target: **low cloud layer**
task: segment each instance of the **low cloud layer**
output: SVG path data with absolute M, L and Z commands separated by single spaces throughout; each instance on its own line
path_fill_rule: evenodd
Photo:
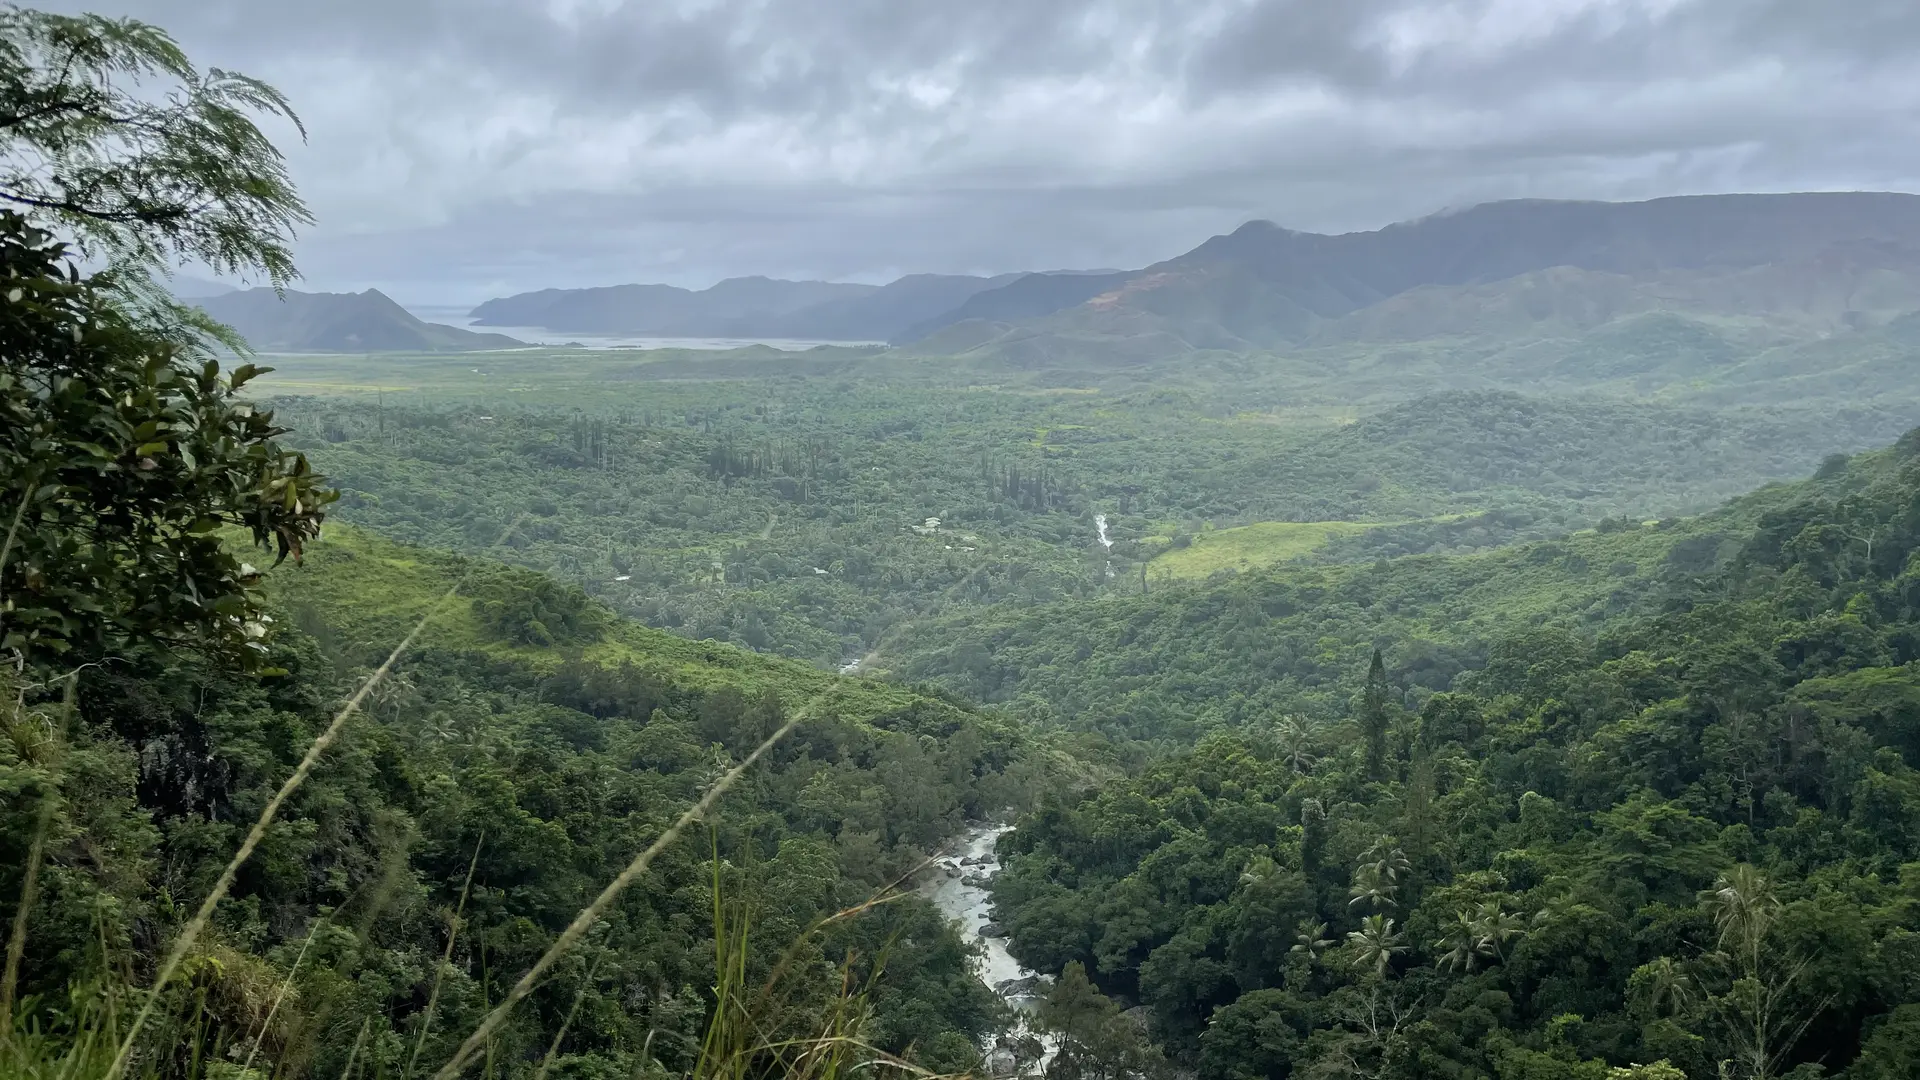
M 309 143 L 289 148 L 296 176 L 320 220 L 298 249 L 311 288 L 380 287 L 409 302 L 461 302 L 536 287 L 656 280 L 695 286 L 742 274 L 883 281 L 901 273 L 1138 265 L 1171 255 L 1253 216 L 1320 231 L 1368 228 L 1441 209 L 1504 197 L 1627 198 L 1714 191 L 1920 187 L 1920 5 L 1904 0 L 1101 0 L 103 0 L 53 6 L 138 16 L 172 30 L 198 62 L 255 73 L 287 90 L 310 127 Z

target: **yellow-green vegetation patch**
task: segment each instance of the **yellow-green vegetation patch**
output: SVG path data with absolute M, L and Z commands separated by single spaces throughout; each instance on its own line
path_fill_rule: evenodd
M 1279 406 L 1259 411 L 1238 411 L 1220 421 L 1229 424 L 1260 424 L 1308 429 L 1337 428 L 1356 423 L 1362 414 L 1362 408 L 1354 405 L 1298 405 L 1294 406 Z
M 269 575 L 269 592 L 279 605 L 306 623 L 316 619 L 332 634 L 385 649 L 399 642 L 430 611 L 436 612 L 415 646 L 479 654 L 538 673 L 554 671 L 572 655 L 609 668 L 629 665 L 653 673 L 667 684 L 690 693 L 732 687 L 751 696 L 771 689 L 791 708 L 807 706 L 816 714 L 866 720 L 918 707 L 959 712 L 955 707 L 899 686 L 834 674 L 804 663 L 760 654 L 725 643 L 685 639 L 616 615 L 582 593 L 543 575 L 487 560 L 409 546 L 362 529 L 330 524 L 323 540 L 308 547 L 304 566 L 284 563 Z M 488 603 L 545 606 L 540 616 L 553 625 L 530 631 L 530 622 L 488 613 Z M 451 601 L 439 602 L 457 582 L 461 586 Z
M 1244 571 L 1256 569 L 1308 555 L 1334 538 L 1356 534 L 1379 526 L 1375 523 L 1337 521 L 1314 522 L 1264 522 L 1195 534 L 1183 547 L 1177 538 L 1164 552 L 1151 559 L 1154 569 L 1176 578 L 1204 578 L 1222 569 Z

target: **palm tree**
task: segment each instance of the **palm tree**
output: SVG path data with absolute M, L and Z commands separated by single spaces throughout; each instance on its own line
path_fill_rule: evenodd
M 1391 845 L 1391 839 L 1383 836 L 1361 856 L 1363 861 L 1372 860 L 1369 869 L 1392 884 L 1397 884 L 1402 876 L 1411 872 L 1411 863 L 1401 848 Z
M 1741 959 L 1751 961 L 1750 966 L 1757 967 L 1760 944 L 1781 909 L 1780 901 L 1773 895 L 1770 882 L 1758 869 L 1749 864 L 1739 864 L 1717 877 L 1714 887 L 1699 894 L 1713 915 L 1719 934 L 1719 949 L 1727 951 L 1730 940 Z
M 1282 719 L 1275 732 L 1275 745 L 1279 758 L 1296 774 L 1307 775 L 1317 763 L 1318 757 L 1312 750 L 1316 734 L 1314 727 L 1302 722 L 1299 717 L 1289 716 Z
M 1447 933 L 1433 943 L 1435 950 L 1444 950 L 1436 965 L 1447 970 L 1463 969 L 1470 974 L 1474 970 L 1480 957 L 1478 928 L 1471 913 L 1464 908 L 1456 912 L 1454 923 L 1449 926 Z
M 1476 946 L 1484 954 L 1491 955 L 1504 962 L 1504 948 L 1506 943 L 1514 937 L 1523 936 L 1526 932 L 1525 926 L 1519 918 L 1502 910 L 1497 900 L 1486 900 L 1475 910 L 1470 924 L 1475 928 Z
M 410 677 L 404 672 L 394 672 L 372 687 L 368 695 L 369 713 L 377 715 L 384 713 L 389 720 L 397 720 L 401 712 L 417 698 L 418 688 Z
M 1690 1011 L 1697 999 L 1697 988 L 1693 979 L 1672 958 L 1663 956 L 1636 969 L 1628 983 L 1634 1007 L 1643 1016 L 1650 1019 L 1663 1013 L 1678 1014 Z
M 1707 1005 L 1721 1020 L 1740 1069 L 1748 1080 L 1767 1080 L 1778 1075 L 1792 1049 L 1816 1017 L 1833 1002 L 1833 994 L 1812 997 L 1795 988 L 1811 962 L 1811 956 L 1771 953 L 1762 946 L 1783 908 L 1765 875 L 1749 864 L 1739 864 L 1719 876 L 1712 888 L 1699 894 L 1720 933 L 1717 957 L 1734 976 L 1726 993 L 1709 997 Z
M 1374 866 L 1364 864 L 1355 871 L 1354 882 L 1350 889 L 1350 907 L 1365 903 L 1377 908 L 1396 907 L 1397 886 L 1390 879 L 1380 873 Z
M 1311 922 L 1303 919 L 1297 926 L 1296 935 L 1296 942 L 1289 950 L 1289 954 L 1303 957 L 1309 961 L 1317 960 L 1321 952 L 1334 944 L 1333 940 L 1325 936 L 1329 928 L 1326 922 Z
M 1363 920 L 1359 929 L 1347 934 L 1347 941 L 1353 949 L 1353 967 L 1364 972 L 1370 969 L 1375 977 L 1384 977 L 1394 957 L 1407 951 L 1402 934 L 1394 932 L 1395 920 L 1376 913 Z
M 1252 885 L 1265 882 L 1279 872 L 1279 866 L 1270 856 L 1262 854 L 1251 859 L 1239 879 L 1242 884 Z

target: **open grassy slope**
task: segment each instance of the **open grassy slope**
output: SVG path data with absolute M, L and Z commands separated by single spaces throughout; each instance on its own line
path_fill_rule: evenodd
M 1178 579 L 1199 579 L 1222 570 L 1246 571 L 1300 558 L 1324 548 L 1333 538 L 1360 534 L 1374 527 L 1371 523 L 1340 521 L 1315 522 L 1263 522 L 1194 534 L 1186 546 L 1172 546 L 1151 560 L 1150 575 Z
M 573 658 L 611 669 L 631 665 L 688 699 L 726 686 L 752 697 L 771 690 L 790 708 L 808 707 L 813 713 L 865 720 L 914 712 L 924 718 L 957 721 L 963 711 L 952 703 L 881 681 L 836 675 L 816 667 L 715 642 L 687 640 L 616 616 L 576 590 L 558 590 L 560 603 L 575 605 L 583 628 L 570 639 L 541 644 L 503 629 L 484 615 L 486 603 L 553 586 L 545 576 L 479 558 L 397 543 L 368 530 L 330 524 L 323 539 L 308 548 L 304 566 L 284 565 L 271 575 L 271 595 L 306 626 L 321 627 L 339 640 L 380 645 L 399 641 L 430 609 L 438 611 L 415 647 L 473 654 L 534 676 L 548 675 Z M 461 590 L 442 606 L 440 600 L 458 582 Z

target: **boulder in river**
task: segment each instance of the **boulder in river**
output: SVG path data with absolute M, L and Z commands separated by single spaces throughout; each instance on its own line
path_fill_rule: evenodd
M 1004 980 L 994 986 L 995 992 L 1005 998 L 1031 997 L 1044 987 L 1046 980 L 1042 975 L 1031 975 L 1014 979 Z
M 1004 938 L 1008 936 L 1005 928 L 999 923 L 995 921 L 989 921 L 981 928 L 981 936 L 987 938 Z

